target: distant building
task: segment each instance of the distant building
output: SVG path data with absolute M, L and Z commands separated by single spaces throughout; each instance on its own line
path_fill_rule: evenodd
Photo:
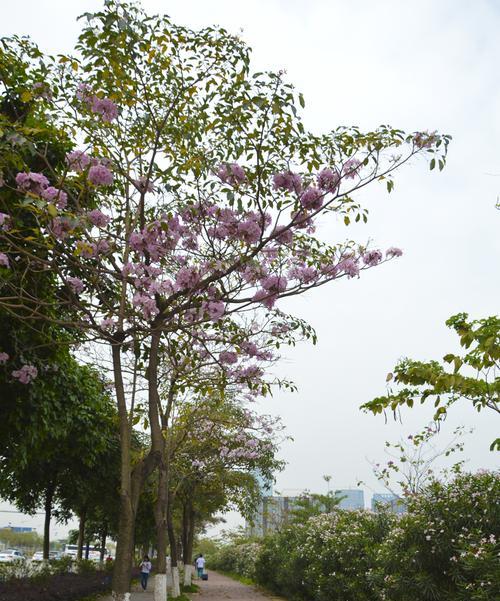
M 301 497 L 277 496 L 263 496 L 253 520 L 246 525 L 248 533 L 252 536 L 260 537 L 275 531 L 288 521 L 290 513 L 293 509 L 297 501 Z
M 274 484 L 273 480 L 265 477 L 259 470 L 252 471 L 252 475 L 258 483 L 260 493 L 262 497 L 272 497 L 274 489 Z
M 9 530 L 13 532 L 20 533 L 29 533 L 34 532 L 37 530 L 35 528 L 27 527 L 22 527 L 10 526 L 11 525 L 1 528 L 4 530 Z
M 403 499 L 393 494 L 389 493 L 376 493 L 372 495 L 371 506 L 372 511 L 376 512 L 382 507 L 388 508 L 392 513 L 398 514 L 402 514 L 406 512 L 406 505 Z
M 352 510 L 363 509 L 365 508 L 364 497 L 364 491 L 360 489 L 344 489 L 340 490 L 335 490 L 335 496 L 341 499 L 338 508 L 346 510 Z

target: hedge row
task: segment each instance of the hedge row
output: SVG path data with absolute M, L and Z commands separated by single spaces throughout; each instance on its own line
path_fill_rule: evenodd
M 500 595 L 500 473 L 483 472 L 475 474 L 461 474 L 449 483 L 434 482 L 421 493 L 407 499 L 408 513 L 400 517 L 383 513 L 375 514 L 365 511 L 349 512 L 340 510 L 310 518 L 306 523 L 290 525 L 258 542 L 240 541 L 221 547 L 210 562 L 212 568 L 241 574 L 293 601 L 499 601 Z

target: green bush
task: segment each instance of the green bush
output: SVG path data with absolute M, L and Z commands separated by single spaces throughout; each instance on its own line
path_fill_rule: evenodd
M 379 551 L 377 587 L 383 600 L 400 601 L 496 601 L 500 598 L 500 479 L 498 474 L 485 472 L 476 474 L 461 474 L 449 483 L 434 482 L 420 494 L 408 499 L 408 514 L 403 517 L 381 546 Z
M 449 483 L 433 482 L 420 494 L 407 498 L 408 514 L 398 517 L 383 512 L 375 514 L 365 511 L 348 512 L 337 509 L 330 513 L 312 517 L 300 524 L 292 524 L 258 542 L 239 539 L 223 546 L 212 556 L 211 567 L 247 577 L 292 601 L 499 601 L 500 594 L 500 477 L 498 473 L 483 472 L 475 474 L 461 474 Z
M 330 513 L 312 517 L 303 525 L 293 525 L 279 533 L 266 539 L 263 550 L 258 559 L 256 567 L 257 582 L 277 593 L 292 599 L 323 601 L 371 601 L 377 599 L 372 583 L 373 579 L 372 568 L 374 564 L 378 546 L 385 536 L 395 518 L 385 514 L 373 514 L 363 511 L 350 512 L 339 510 Z
M 260 551 L 261 546 L 258 542 L 238 540 L 222 546 L 210 558 L 210 567 L 217 570 L 234 573 L 253 580 L 255 579 L 255 563 Z

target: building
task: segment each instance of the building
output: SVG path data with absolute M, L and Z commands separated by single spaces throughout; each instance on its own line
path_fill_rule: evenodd
M 382 507 L 388 508 L 392 513 L 397 514 L 402 514 L 406 512 L 406 505 L 404 501 L 399 497 L 391 493 L 376 493 L 372 495 L 371 506 L 372 511 L 376 512 Z
M 349 510 L 356 510 L 365 508 L 364 496 L 364 491 L 360 489 L 343 489 L 335 491 L 335 497 L 340 498 L 340 502 L 338 506 L 340 509 Z
M 13 526 L 9 525 L 4 527 L 3 530 L 9 530 L 13 532 L 20 533 L 27 533 L 36 532 L 36 528 L 27 527 Z
M 258 485 L 261 497 L 272 497 L 274 490 L 274 484 L 273 480 L 265 477 L 259 470 L 252 471 L 252 475 L 255 479 Z

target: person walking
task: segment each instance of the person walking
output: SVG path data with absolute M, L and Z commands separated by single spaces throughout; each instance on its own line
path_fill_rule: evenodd
M 145 555 L 141 564 L 140 563 L 141 581 L 141 585 L 144 592 L 147 588 L 148 578 L 150 573 L 152 569 L 152 565 L 148 555 Z
M 196 558 L 195 564 L 197 571 L 198 578 L 202 578 L 204 572 L 205 564 L 205 560 L 202 554 L 201 553 L 197 559 Z

